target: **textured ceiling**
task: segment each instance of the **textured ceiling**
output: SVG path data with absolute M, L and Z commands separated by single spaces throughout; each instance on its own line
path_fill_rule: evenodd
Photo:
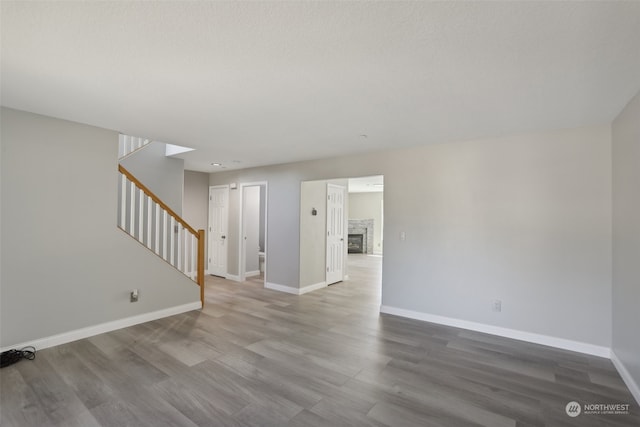
M 640 2 L 437 2 L 1 2 L 1 105 L 108 128 L 169 143 L 192 147 L 197 151 L 182 155 L 189 170 L 216 171 L 211 162 L 221 162 L 228 169 L 286 162 L 391 148 L 610 122 L 640 87 Z

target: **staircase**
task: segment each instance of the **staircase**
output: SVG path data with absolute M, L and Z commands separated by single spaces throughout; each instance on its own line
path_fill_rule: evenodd
M 205 231 L 194 229 L 124 167 L 119 163 L 118 195 L 119 199 L 118 227 L 200 286 L 200 296 L 204 306 L 204 255 Z M 120 135 L 120 160 L 147 146 L 152 141 L 142 138 Z
M 119 136 L 119 161 L 139 150 L 143 148 L 151 142 L 151 140 L 147 138 L 138 137 L 121 134 Z

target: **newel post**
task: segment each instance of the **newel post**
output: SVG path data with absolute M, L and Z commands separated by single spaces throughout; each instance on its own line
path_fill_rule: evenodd
M 202 307 L 204 307 L 204 295 L 205 277 L 204 273 L 205 269 L 204 267 L 205 257 L 205 231 L 201 228 L 198 232 L 197 272 L 197 277 L 198 283 L 200 287 L 200 295 Z

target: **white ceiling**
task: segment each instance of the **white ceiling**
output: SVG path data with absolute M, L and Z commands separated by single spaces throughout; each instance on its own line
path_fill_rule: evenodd
M 375 176 L 352 178 L 348 178 L 348 192 L 351 193 L 376 192 L 384 192 L 384 178 L 381 174 L 380 176 Z
M 640 2 L 290 2 L 1 2 L 1 105 L 85 123 L 197 149 L 182 155 L 189 170 L 220 171 L 210 163 L 219 161 L 228 169 L 334 156 L 358 152 L 610 122 L 640 88 Z

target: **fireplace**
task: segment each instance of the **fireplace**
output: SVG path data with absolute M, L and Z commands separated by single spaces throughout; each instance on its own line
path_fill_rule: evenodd
M 349 219 L 348 224 L 348 253 L 355 253 L 372 254 L 374 246 L 373 240 L 374 234 L 374 219 Z M 354 237 L 352 242 L 352 236 Z
M 364 253 L 364 234 L 348 234 L 348 253 Z

